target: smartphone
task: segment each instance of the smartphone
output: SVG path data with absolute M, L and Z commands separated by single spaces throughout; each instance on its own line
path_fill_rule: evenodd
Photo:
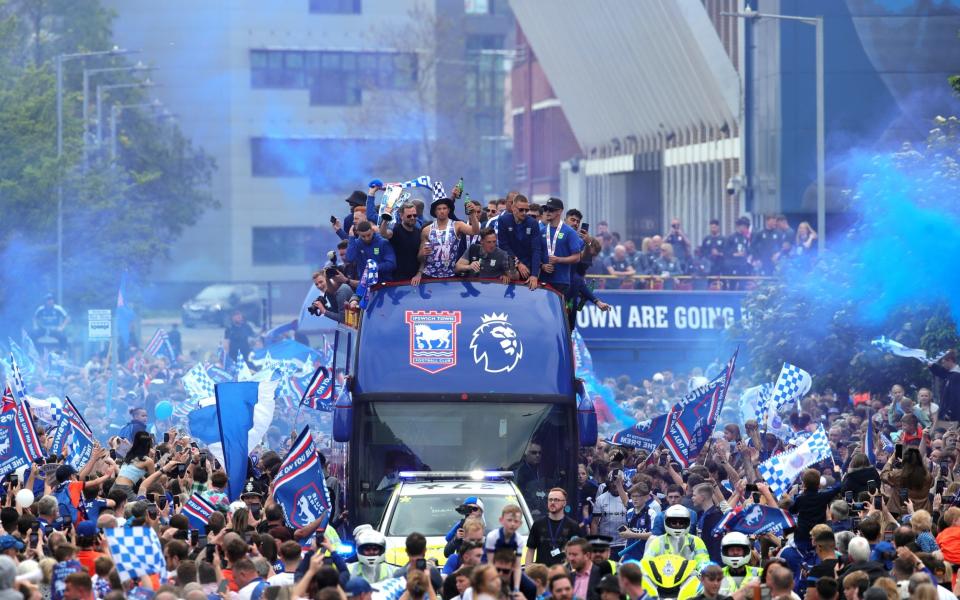
M 168 432 L 164 432 L 163 437 L 164 443 L 169 443 L 170 439 L 170 433 Z
M 151 503 L 156 503 L 156 494 L 154 493 L 148 492 L 146 495 L 146 499 Z
M 758 488 L 756 484 L 747 484 L 745 487 L 745 492 L 750 493 L 757 492 Z
M 622 525 L 618 528 L 618 532 L 624 532 L 628 530 L 628 528 L 626 525 Z
M 178 477 L 182 477 L 186 474 L 187 465 L 181 463 L 178 467 Z
M 111 448 L 109 451 L 109 455 L 111 459 L 115 461 L 117 458 L 117 453 L 115 449 Z
M 72 517 L 69 515 L 63 515 L 61 518 L 62 525 L 64 530 L 69 530 L 72 525 Z
M 425 571 L 427 567 L 426 561 L 424 558 L 417 559 L 415 566 L 417 570 L 424 571 Z
M 895 458 L 898 460 L 902 460 L 903 446 L 899 443 L 895 445 Z
M 942 479 L 938 479 L 936 485 L 936 494 L 942 494 L 946 487 L 946 481 Z
M 336 224 L 337 220 L 337 218 L 336 217 L 331 215 L 330 218 L 330 223 L 332 224 Z
M 317 547 L 318 548 L 322 548 L 322 544 L 324 540 L 324 532 L 322 531 L 317 531 L 315 535 L 315 543 Z
M 587 233 L 589 230 L 589 223 L 585 222 L 582 222 L 580 228 L 581 232 Z
M 229 587 L 229 582 L 225 579 L 218 584 L 218 594 L 222 595 L 227 593 L 226 592 L 228 591 Z
M 852 530 L 857 532 L 861 519 L 857 517 L 853 517 L 851 520 Z
M 192 546 L 196 547 L 199 542 L 199 529 L 190 529 L 190 541 Z
M 882 510 L 882 497 L 880 496 L 876 496 L 873 500 L 874 508 L 878 510 Z
M 666 466 L 668 462 L 668 458 L 665 454 L 661 454 L 659 457 L 658 462 L 660 466 Z
M 179 508 L 180 504 L 180 496 L 178 495 L 174 495 L 173 498 L 173 504 L 174 508 Z
M 10 481 L 11 487 L 17 487 L 19 484 L 19 478 L 17 474 L 15 473 L 11 473 L 8 478 L 9 483 Z
M 165 496 L 161 496 L 156 499 L 156 503 L 159 510 L 162 511 L 166 506 L 167 502 L 167 498 Z
M 876 480 L 868 480 L 867 485 L 867 490 L 871 495 L 875 494 L 878 490 L 878 484 Z
M 147 513 L 150 519 L 156 520 L 159 515 L 159 511 L 157 505 L 153 503 L 149 505 L 148 504 Z
M 211 544 L 212 545 L 207 545 L 205 550 L 206 554 L 206 562 L 212 563 L 215 559 L 215 546 Z
M 902 502 L 906 501 L 908 497 L 908 490 L 905 488 L 900 488 L 899 491 L 899 497 L 901 501 Z
M 756 504 L 759 504 L 761 500 L 761 496 L 759 492 L 753 492 L 752 495 L 753 502 Z
M 853 503 L 854 499 L 854 495 L 853 491 L 846 491 L 844 495 L 844 499 L 848 504 Z

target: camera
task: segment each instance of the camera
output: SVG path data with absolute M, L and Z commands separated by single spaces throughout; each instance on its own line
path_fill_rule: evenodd
M 319 317 L 322 316 L 321 311 L 311 303 L 311 305 L 307 307 L 307 310 L 311 315 Z M 319 301 L 321 304 L 324 296 L 318 296 L 315 302 Z
M 456 507 L 455 510 L 457 513 L 465 517 L 470 516 L 474 510 L 473 506 L 463 504 Z
M 381 214 L 380 219 L 385 222 L 389 222 L 393 220 L 392 214 L 386 213 L 382 215 Z
M 850 504 L 851 511 L 852 510 L 857 511 L 861 511 L 866 509 L 867 505 L 867 503 L 863 502 L 855 502 Z

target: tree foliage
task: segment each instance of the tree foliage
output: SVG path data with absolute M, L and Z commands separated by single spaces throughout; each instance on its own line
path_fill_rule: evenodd
M 0 154 L 0 207 L 6 227 L 0 228 L 0 255 L 6 267 L 0 271 L 0 286 L 13 293 L 0 294 L 0 313 L 6 326 L 17 332 L 24 315 L 30 314 L 43 292 L 55 289 L 58 187 L 63 189 L 64 302 L 76 310 L 86 306 L 106 307 L 113 303 L 122 271 L 134 278 L 146 277 L 157 260 L 165 256 L 185 228 L 197 222 L 204 210 L 217 205 L 209 189 L 214 163 L 201 149 L 195 147 L 169 119 L 158 119 L 155 109 L 127 109 L 118 114 L 117 161 L 109 158 L 109 117 L 112 104 L 143 104 L 149 101 L 143 88 L 117 89 L 105 97 L 104 142 L 99 148 L 90 142 L 84 153 L 82 102 L 93 108 L 94 85 L 88 98 L 82 99 L 82 69 L 129 66 L 125 55 L 70 60 L 64 63 L 63 124 L 64 158 L 57 160 L 56 85 L 55 57 L 60 54 L 110 50 L 112 14 L 95 1 L 49 0 L 0 0 L 0 135 L 6 150 Z M 99 73 L 95 85 L 137 82 L 135 72 Z
M 957 327 L 960 305 L 953 258 L 960 249 L 960 210 L 955 201 L 960 191 L 960 120 L 938 117 L 925 143 L 915 149 L 907 143 L 899 152 L 863 160 L 861 178 L 850 193 L 859 217 L 843 238 L 830 243 L 834 249 L 818 259 L 809 271 L 785 269 L 780 278 L 749 295 L 745 307 L 748 317 L 742 332 L 748 343 L 755 380 L 774 380 L 783 362 L 789 362 L 811 371 L 817 388 L 882 392 L 895 383 L 928 384 L 931 377 L 920 362 L 884 354 L 869 345 L 871 340 L 882 335 L 911 347 L 922 348 L 933 354 L 958 345 Z

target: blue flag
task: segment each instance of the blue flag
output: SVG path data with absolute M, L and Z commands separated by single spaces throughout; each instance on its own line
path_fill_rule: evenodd
M 217 417 L 216 402 L 214 398 L 209 398 L 199 401 L 198 406 L 189 412 L 187 416 L 190 434 L 204 444 L 209 446 L 220 441 L 220 432 Z
M 51 453 L 66 457 L 66 462 L 79 471 L 90 460 L 95 443 L 94 434 L 82 415 L 69 398 L 65 396 L 61 416 L 54 431 Z
M 773 531 L 781 531 L 787 528 L 796 526 L 795 520 L 790 513 L 777 508 L 760 504 L 751 504 L 746 506 L 742 505 L 727 513 L 715 527 L 713 533 L 716 536 L 722 535 L 728 532 L 738 532 L 748 535 L 758 535 Z
M 206 527 L 211 516 L 215 511 L 215 507 L 198 493 L 194 492 L 186 501 L 180 511 L 189 519 L 191 529 L 197 529 L 202 532 L 206 533 Z
M 676 415 L 676 406 L 670 412 L 638 423 L 613 435 L 608 441 L 609 443 L 644 450 L 651 454 L 660 446 Z
M 274 483 L 274 498 L 281 507 L 288 525 L 293 528 L 301 528 L 320 518 L 324 519 L 318 531 L 325 529 L 329 516 L 330 502 L 316 448 L 308 427 L 304 427 L 294 444 L 282 463 Z
M 34 460 L 43 456 L 42 449 L 29 410 L 29 405 L 25 400 L 14 405 L 5 402 L 0 417 L 0 476 L 29 465 Z
M 300 404 L 307 407 L 324 412 L 333 412 L 333 400 L 332 396 L 333 380 L 328 369 L 323 366 L 319 366 L 307 383 L 306 387 L 302 391 L 300 399 Z M 303 379 L 295 380 L 295 387 L 301 386 Z
M 216 456 L 218 449 L 223 457 L 221 461 L 228 476 L 228 495 L 231 501 L 239 499 L 247 476 L 249 451 L 261 442 L 273 419 L 275 403 L 276 380 L 263 382 L 229 382 L 216 384 L 215 389 L 217 419 L 219 424 L 220 444 L 210 444 L 210 450 Z
M 679 412 L 672 422 L 665 440 L 666 446 L 676 461 L 685 469 L 695 459 L 712 433 L 717 421 L 733 376 L 738 350 L 730 359 L 723 372 L 707 384 L 691 392 L 679 405 Z

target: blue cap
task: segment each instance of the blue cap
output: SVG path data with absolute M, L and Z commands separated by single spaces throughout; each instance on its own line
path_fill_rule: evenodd
M 0 552 L 14 548 L 18 551 L 22 551 L 25 547 L 25 544 L 17 538 L 11 535 L 2 535 L 0 538 Z
M 96 523 L 89 520 L 79 522 L 76 526 L 76 532 L 79 537 L 95 537 L 99 532 Z
M 348 580 L 345 586 L 345 592 L 347 596 L 357 596 L 361 594 L 374 592 L 372 586 L 363 578 L 355 575 Z
M 369 183 L 368 187 L 375 187 L 380 188 L 384 187 L 382 180 L 378 179 L 374 179 Z

